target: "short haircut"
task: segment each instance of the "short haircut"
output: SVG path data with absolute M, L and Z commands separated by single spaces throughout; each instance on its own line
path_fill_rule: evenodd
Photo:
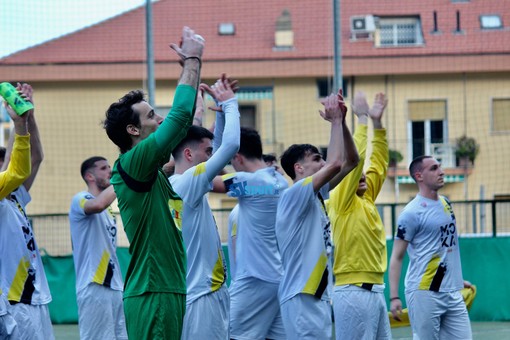
M 276 162 L 277 160 L 275 155 L 271 154 L 263 154 L 262 157 L 264 162 L 269 163 Z
M 250 160 L 256 159 L 261 160 L 262 158 L 262 144 L 260 136 L 258 132 L 254 129 L 245 127 L 241 127 L 240 140 L 240 147 L 238 153 L 242 155 L 246 158 Z
M 0 147 L 0 160 L 3 161 L 4 161 L 6 153 L 6 148 L 1 146 Z
M 409 171 L 410 175 L 416 183 L 416 180 L 415 173 L 423 170 L 423 161 L 424 159 L 433 158 L 432 156 L 424 155 L 423 155 L 413 159 L 413 160 L 409 166 Z
M 106 112 L 106 116 L 103 125 L 109 138 L 119 147 L 121 153 L 124 153 L 131 149 L 132 145 L 131 137 L 125 128 L 131 124 L 140 127 L 140 117 L 138 112 L 136 112 L 132 109 L 132 105 L 144 101 L 144 93 L 140 90 L 133 90 L 125 95 L 116 102 L 112 103 Z
M 182 156 L 182 152 L 185 148 L 190 146 L 193 147 L 201 143 L 203 138 L 206 138 L 212 140 L 214 137 L 213 133 L 204 127 L 192 125 L 188 130 L 186 135 L 176 147 L 172 150 L 172 155 L 177 162 Z
M 85 180 L 85 175 L 88 170 L 93 168 L 97 165 L 94 164 L 99 161 L 106 161 L 107 159 L 103 157 L 99 156 L 94 156 L 92 157 L 91 157 L 82 162 L 81 167 L 81 175 L 84 180 Z
M 314 146 L 310 144 L 292 144 L 282 155 L 280 161 L 282 167 L 286 173 L 290 177 L 294 180 L 296 178 L 296 174 L 294 169 L 294 165 L 299 162 L 303 160 L 308 154 L 316 154 L 314 153 L 320 154 L 319 150 Z

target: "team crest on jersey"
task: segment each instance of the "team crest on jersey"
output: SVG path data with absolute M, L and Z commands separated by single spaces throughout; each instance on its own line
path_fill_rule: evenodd
M 173 219 L 176 226 L 179 230 L 182 230 L 182 220 L 183 202 L 184 201 L 180 200 L 169 199 L 168 204 Z

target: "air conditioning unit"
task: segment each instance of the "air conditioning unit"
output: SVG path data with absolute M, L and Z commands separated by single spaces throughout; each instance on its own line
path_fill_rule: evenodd
M 356 33 L 367 33 L 374 32 L 376 30 L 374 16 L 370 15 L 365 15 L 367 16 L 355 16 L 351 17 L 351 32 L 355 34 Z

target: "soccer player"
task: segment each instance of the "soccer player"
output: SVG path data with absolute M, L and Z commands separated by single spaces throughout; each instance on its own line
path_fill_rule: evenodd
M 282 191 L 288 187 L 286 179 L 272 167 L 268 167 L 262 159 L 262 144 L 259 133 L 252 129 L 241 128 L 241 138 L 239 152 L 232 158 L 231 163 L 236 172 L 222 176 L 229 196 L 239 198 L 238 223 L 239 227 L 236 239 L 236 264 L 235 279 L 229 288 L 231 299 L 230 321 L 231 339 L 286 339 L 277 296 L 279 285 L 283 271 L 275 234 L 275 225 L 277 202 Z
M 200 126 L 190 127 L 185 138 L 180 142 L 172 152 L 175 162 L 175 174 L 169 179 L 175 191 L 184 201 L 181 216 L 182 232 L 187 254 L 187 297 L 182 339 L 229 339 L 229 318 L 230 300 L 226 280 L 226 264 L 216 223 L 207 200 L 207 194 L 212 188 L 212 182 L 239 149 L 240 128 L 238 103 L 228 80 L 224 74 L 212 87 L 205 86 L 206 91 L 214 98 L 221 111 L 217 111 L 214 135 L 207 129 Z M 197 101 L 204 101 L 199 94 Z
M 353 113 L 358 116 L 358 125 L 355 130 L 354 139 L 359 155 L 360 161 L 356 168 L 344 178 L 342 182 L 331 191 L 328 210 L 332 223 L 334 250 L 334 267 L 335 285 L 333 295 L 333 302 L 335 325 L 335 335 L 337 339 L 391 339 L 391 333 L 384 294 L 384 273 L 387 267 L 386 238 L 385 229 L 376 207 L 375 202 L 385 180 L 389 156 L 386 133 L 381 120 L 387 101 L 383 93 L 377 94 L 372 108 L 368 105 L 365 95 L 360 92 L 355 95 L 353 102 Z M 370 164 L 365 174 L 363 171 L 367 146 L 367 125 L 368 117 L 372 119 L 373 127 L 372 152 L 370 158 Z
M 4 203 L 8 202 L 4 198 L 25 181 L 30 176 L 30 137 L 27 127 L 27 122 L 28 114 L 18 116 L 9 106 L 7 110 L 14 124 L 14 137 L 10 162 L 4 171 L 0 172 L 0 211 L 4 211 Z M 10 312 L 10 305 L 2 290 L 3 284 L 0 288 L 0 339 L 17 339 L 19 336 L 17 324 Z M 4 161 L 6 150 L 5 148 L 0 148 L 0 155 L 2 166 Z M 3 214 L 0 218 L 0 225 L 3 229 Z M 3 250 L 4 245 L 0 239 Z M 4 238 L 4 241 L 11 241 Z
M 186 303 L 186 254 L 182 238 L 179 216 L 182 211 L 182 200 L 174 191 L 160 166 L 169 159 L 171 152 L 182 139 L 191 125 L 200 76 L 201 57 L 204 46 L 204 40 L 188 27 L 184 27 L 180 45 L 170 45 L 179 55 L 183 68 L 175 94 L 172 108 L 166 118 L 157 115 L 154 110 L 145 100 L 141 91 L 131 91 L 118 101 L 112 104 L 107 111 L 104 126 L 109 137 L 119 148 L 121 153 L 113 168 L 111 182 L 116 193 L 121 216 L 130 245 L 131 258 L 126 276 L 124 295 L 124 307 L 128 337 L 134 339 L 146 339 L 165 338 L 180 339 Z
M 405 280 L 405 292 L 414 339 L 472 339 L 469 316 L 461 292 L 464 287 L 456 222 L 455 216 L 450 202 L 437 192 L 444 186 L 444 173 L 439 162 L 431 156 L 421 156 L 414 159 L 409 166 L 410 174 L 417 184 L 419 191 L 415 198 L 407 205 L 398 217 L 398 228 L 390 261 L 390 309 L 394 318 L 399 319 L 399 314 L 402 310 L 402 303 L 398 293 L 403 257 L 407 249 L 410 261 Z
M 111 168 L 105 157 L 96 156 L 86 159 L 81 165 L 81 175 L 87 186 L 87 191 L 81 191 L 72 198 L 69 215 L 73 254 L 76 276 L 76 289 L 79 319 L 80 339 L 127 339 L 122 299 L 123 282 L 119 264 L 116 253 L 117 237 L 117 229 L 116 221 L 110 206 L 116 198 L 113 187 L 110 183 Z
M 330 243 L 330 224 L 325 210 L 324 199 L 328 198 L 329 189 L 333 187 L 358 164 L 359 160 L 352 138 L 345 124 L 346 109 L 341 90 L 336 94 L 332 94 L 322 101 L 325 107 L 324 112 L 320 111 L 322 117 L 331 123 L 331 132 L 326 163 L 322 158 L 317 148 L 309 144 L 294 144 L 285 151 L 281 158 L 282 167 L 294 182 L 293 186 L 283 192 L 279 200 L 276 221 L 276 234 L 284 268 L 284 273 L 279 289 L 279 296 L 283 321 L 288 339 L 332 339 L 332 320 L 330 299 L 328 285 L 329 277 L 327 248 Z
M 44 270 L 41 256 L 36 242 L 31 224 L 26 214 L 25 209 L 31 198 L 29 191 L 34 181 L 43 158 L 43 151 L 38 128 L 35 118 L 34 110 L 28 111 L 19 119 L 8 105 L 9 114 L 15 123 L 15 136 L 11 154 L 8 150 L 5 161 L 4 169 L 7 163 L 7 170 L 24 168 L 23 174 L 8 178 L 3 187 L 0 203 L 0 248 L 2 252 L 0 259 L 0 277 L 2 281 L 1 290 L 10 303 L 9 311 L 17 324 L 16 328 L 20 339 L 54 339 L 53 330 L 49 313 L 48 305 L 51 300 L 51 295 Z M 22 95 L 27 100 L 32 102 L 33 88 L 27 84 L 18 84 L 17 89 Z M 25 153 L 30 149 L 30 161 L 25 158 L 22 162 L 18 157 L 19 150 Z M 28 160 L 28 176 L 26 172 Z M 25 122 L 21 124 L 18 119 Z

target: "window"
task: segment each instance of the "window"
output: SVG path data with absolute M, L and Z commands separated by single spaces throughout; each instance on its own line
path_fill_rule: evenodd
M 328 95 L 332 93 L 333 89 L 333 78 L 319 78 L 321 79 L 317 79 L 317 83 L 318 97 L 321 98 L 327 97 Z M 347 78 L 343 78 L 342 85 L 343 94 L 344 98 L 348 98 L 348 88 L 349 82 Z
M 423 45 L 423 37 L 421 29 L 421 25 L 419 17 L 395 18 L 383 18 L 379 17 L 379 25 L 376 34 L 376 46 L 384 47 L 405 46 Z
M 480 25 L 482 29 L 499 29 L 503 27 L 501 17 L 498 15 L 481 15 L 480 18 Z
M 239 106 L 240 116 L 240 126 L 242 127 L 246 127 L 250 128 L 257 129 L 256 122 L 256 106 L 254 105 L 241 105 Z
M 448 142 L 447 135 L 446 104 L 446 100 L 416 100 L 408 102 L 408 110 L 409 124 L 408 122 L 409 135 L 412 142 L 410 146 L 410 153 L 413 158 L 423 155 L 430 155 L 436 158 L 445 167 L 451 167 L 455 166 L 454 148 Z
M 501 99 L 492 99 L 492 132 L 510 132 L 510 98 L 505 98 Z

